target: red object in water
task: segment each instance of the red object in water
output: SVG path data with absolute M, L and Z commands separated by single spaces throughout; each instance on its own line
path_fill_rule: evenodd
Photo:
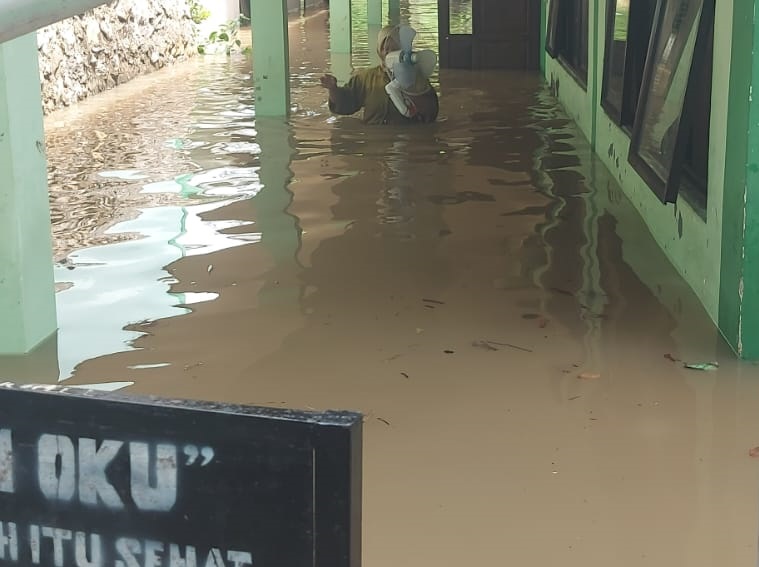
M 749 456 L 753 458 L 755 458 L 759 457 L 759 446 L 755 447 L 753 447 L 753 448 L 749 450 Z

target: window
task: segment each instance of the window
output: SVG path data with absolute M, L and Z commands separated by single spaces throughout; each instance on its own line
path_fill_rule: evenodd
M 708 145 L 713 32 L 714 0 L 676 0 L 662 2 L 659 7 L 652 35 L 636 113 L 629 157 L 630 162 L 663 203 L 676 201 L 682 181 L 692 194 L 702 192 L 705 201 Z
M 450 33 L 458 35 L 472 35 L 473 29 L 472 0 L 450 0 L 449 11 Z
M 551 56 L 557 59 L 570 70 L 575 77 L 584 87 L 587 83 L 588 63 L 588 0 L 552 0 L 549 15 L 546 49 Z
M 607 0 L 607 25 L 604 76 L 602 91 L 602 106 L 611 119 L 619 125 L 626 128 L 632 128 L 634 121 L 656 7 L 656 0 Z

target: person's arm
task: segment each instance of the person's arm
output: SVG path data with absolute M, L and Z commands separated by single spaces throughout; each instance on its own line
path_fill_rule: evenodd
M 360 75 L 354 75 L 344 87 L 338 87 L 336 78 L 331 75 L 324 75 L 321 80 L 321 85 L 329 91 L 329 108 L 333 113 L 343 115 L 352 115 L 364 106 L 365 98 L 365 93 L 364 82 Z

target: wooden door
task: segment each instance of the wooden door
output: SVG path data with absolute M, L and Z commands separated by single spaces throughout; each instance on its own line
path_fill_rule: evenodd
M 448 68 L 537 70 L 539 65 L 540 0 L 438 0 L 441 67 Z M 466 17 L 471 17 L 471 23 L 467 26 Z

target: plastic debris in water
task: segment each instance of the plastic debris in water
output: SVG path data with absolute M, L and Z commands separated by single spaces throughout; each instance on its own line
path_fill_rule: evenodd
M 585 380 L 596 380 L 601 378 L 600 374 L 594 373 L 582 373 L 578 375 L 578 379 Z
M 719 368 L 719 362 L 709 362 L 707 363 L 684 363 L 684 367 L 688 369 L 694 370 L 707 371 L 715 370 Z

